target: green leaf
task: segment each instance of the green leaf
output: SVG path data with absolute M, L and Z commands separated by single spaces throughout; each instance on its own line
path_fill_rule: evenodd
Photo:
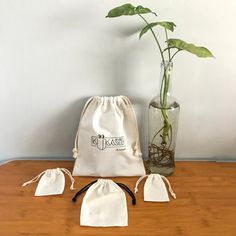
M 154 27 L 158 25 L 164 27 L 164 28 L 169 30 L 173 32 L 174 31 L 174 27 L 176 27 L 176 25 L 172 22 L 154 22 L 149 24 L 141 30 L 139 37 L 140 38 L 149 30 Z
M 153 13 L 154 15 L 158 15 L 154 12 L 153 12 L 148 8 L 143 7 L 140 5 L 136 7 L 135 10 L 136 14 L 140 14 Z
M 131 4 L 128 3 L 115 8 L 109 11 L 107 17 L 111 18 L 116 17 L 127 15 L 131 16 L 132 15 L 141 14 L 152 13 L 156 15 L 156 13 L 152 12 L 149 8 L 145 8 L 141 6 L 138 6 L 136 7 Z
M 159 25 L 173 32 L 174 31 L 174 27 L 176 27 L 175 23 L 171 22 L 157 22 L 158 24 Z
M 209 57 L 214 57 L 213 55 L 207 48 L 199 46 L 195 46 L 194 44 L 191 44 L 179 39 L 170 39 L 166 41 L 168 42 L 167 43 L 169 48 L 175 48 L 180 50 L 184 50 L 197 56 L 200 57 L 204 58 Z

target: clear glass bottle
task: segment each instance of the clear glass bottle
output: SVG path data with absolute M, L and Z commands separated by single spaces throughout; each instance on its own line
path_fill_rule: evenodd
M 173 62 L 166 61 L 161 64 L 160 89 L 160 94 L 152 99 L 149 105 L 149 113 L 148 136 L 148 158 L 145 162 L 146 173 L 158 173 L 167 176 L 173 173 L 175 168 L 175 150 L 177 134 L 179 113 L 180 109 L 179 105 L 174 98 L 170 94 L 172 76 Z

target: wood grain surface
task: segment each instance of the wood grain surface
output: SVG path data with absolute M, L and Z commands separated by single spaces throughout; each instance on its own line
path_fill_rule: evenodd
M 139 191 L 136 196 L 137 198 L 137 205 L 132 207 L 130 197 L 127 195 L 129 221 L 129 227 L 94 228 L 90 227 L 81 227 L 79 223 L 80 210 L 83 194 L 74 204 L 71 200 L 76 191 L 69 191 L 70 184 L 69 180 L 66 176 L 66 187 L 63 195 L 42 197 L 35 197 L 34 192 L 37 184 L 32 184 L 26 187 L 21 187 L 22 183 L 32 178 L 44 170 L 49 168 L 64 167 L 72 171 L 73 166 L 73 162 L 69 161 L 14 161 L 0 166 L 0 236 L 13 236 L 17 235 L 24 236 L 68 235 L 99 236 L 125 235 L 130 236 L 136 235 L 140 236 L 153 235 L 158 236 L 167 235 L 212 236 L 236 236 L 236 163 L 194 162 L 177 162 L 175 173 L 169 179 L 177 196 L 176 200 L 171 199 L 170 203 L 152 203 L 143 201 L 143 190 L 144 180 L 140 185 Z M 76 177 L 76 182 L 75 186 L 77 190 L 90 182 L 94 178 Z M 116 181 L 122 182 L 126 184 L 133 190 L 137 178 L 112 178 Z

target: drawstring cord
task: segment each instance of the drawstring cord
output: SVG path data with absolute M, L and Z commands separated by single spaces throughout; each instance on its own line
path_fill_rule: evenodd
M 82 194 L 84 192 L 88 190 L 92 185 L 98 181 L 99 180 L 96 180 L 88 184 L 78 191 L 72 199 L 73 202 L 76 202 L 78 196 Z M 130 196 L 132 199 L 132 204 L 135 205 L 136 203 L 136 199 L 132 191 L 124 184 L 120 183 L 116 183 L 119 187 L 123 188 Z
M 132 205 L 136 205 L 136 200 L 135 196 L 131 190 L 130 191 L 129 187 L 122 183 L 116 183 L 119 187 L 123 188 L 130 196 L 132 199 Z
M 133 152 L 134 152 L 133 154 L 138 157 L 141 157 L 142 155 L 140 148 L 139 133 L 138 128 L 138 124 L 137 120 L 133 106 L 128 97 L 124 96 L 122 96 L 125 101 L 126 101 L 128 105 L 129 104 L 131 110 L 131 114 L 133 118 L 135 125 L 136 139 L 135 143 L 133 147 Z
M 139 157 L 143 154 L 140 152 L 139 145 L 137 143 L 133 146 L 134 155 L 138 157 Z
M 170 183 L 167 178 L 161 175 L 160 175 L 162 179 L 164 179 L 168 185 L 168 187 L 169 191 L 174 199 L 176 199 L 176 195 L 173 190 Z
M 135 193 L 135 195 L 138 191 L 138 186 L 143 179 L 149 176 L 147 175 L 143 175 L 145 176 L 142 176 L 137 180 L 134 191 Z
M 78 196 L 80 195 L 87 190 L 88 190 L 89 187 L 93 185 L 93 184 L 97 182 L 97 180 L 93 181 L 87 185 L 83 187 L 83 188 L 78 191 L 72 199 L 73 202 L 76 202 Z
M 74 187 L 74 183 L 75 181 L 70 172 L 70 171 L 65 168 L 57 168 L 57 169 L 62 171 L 68 175 L 70 177 L 71 183 L 70 189 L 72 190 L 76 189 Z M 48 168 L 47 170 L 46 170 L 42 172 L 38 175 L 29 181 L 26 182 L 21 185 L 24 187 L 32 183 L 37 182 L 39 178 L 49 170 Z
M 24 187 L 30 184 L 38 181 L 38 179 L 48 170 L 46 170 L 42 172 L 32 179 L 22 184 L 23 188 Z
M 95 97 L 90 97 L 92 98 L 88 99 L 84 106 L 82 111 L 81 113 L 80 120 L 76 135 L 74 143 L 74 147 L 72 151 L 73 153 L 73 158 L 75 158 L 79 157 L 79 150 L 78 146 L 79 134 L 80 126 L 82 118 L 89 104 L 94 98 Z
M 160 176 L 161 178 L 165 180 L 168 185 L 168 188 L 170 193 L 174 199 L 176 199 L 176 195 L 173 190 L 170 183 L 166 177 L 161 175 Z M 150 175 L 145 175 L 143 176 L 142 176 L 137 180 L 134 191 L 135 193 L 135 195 L 138 191 L 138 186 L 143 179 L 149 176 Z
M 65 168 L 57 168 L 59 169 L 68 175 L 71 181 L 70 191 L 71 190 L 75 190 L 74 185 L 75 180 L 74 179 L 71 174 L 69 170 Z

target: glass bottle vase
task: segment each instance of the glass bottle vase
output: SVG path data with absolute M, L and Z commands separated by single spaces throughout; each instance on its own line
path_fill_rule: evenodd
M 166 61 L 161 64 L 161 68 L 160 91 L 159 95 L 153 98 L 149 104 L 148 133 L 148 158 L 145 162 L 145 166 L 147 174 L 154 173 L 158 173 L 162 175 L 167 176 L 173 173 L 175 168 L 175 150 L 177 134 L 179 113 L 180 109 L 179 105 L 176 101 L 171 95 L 171 84 L 172 76 L 173 62 Z

